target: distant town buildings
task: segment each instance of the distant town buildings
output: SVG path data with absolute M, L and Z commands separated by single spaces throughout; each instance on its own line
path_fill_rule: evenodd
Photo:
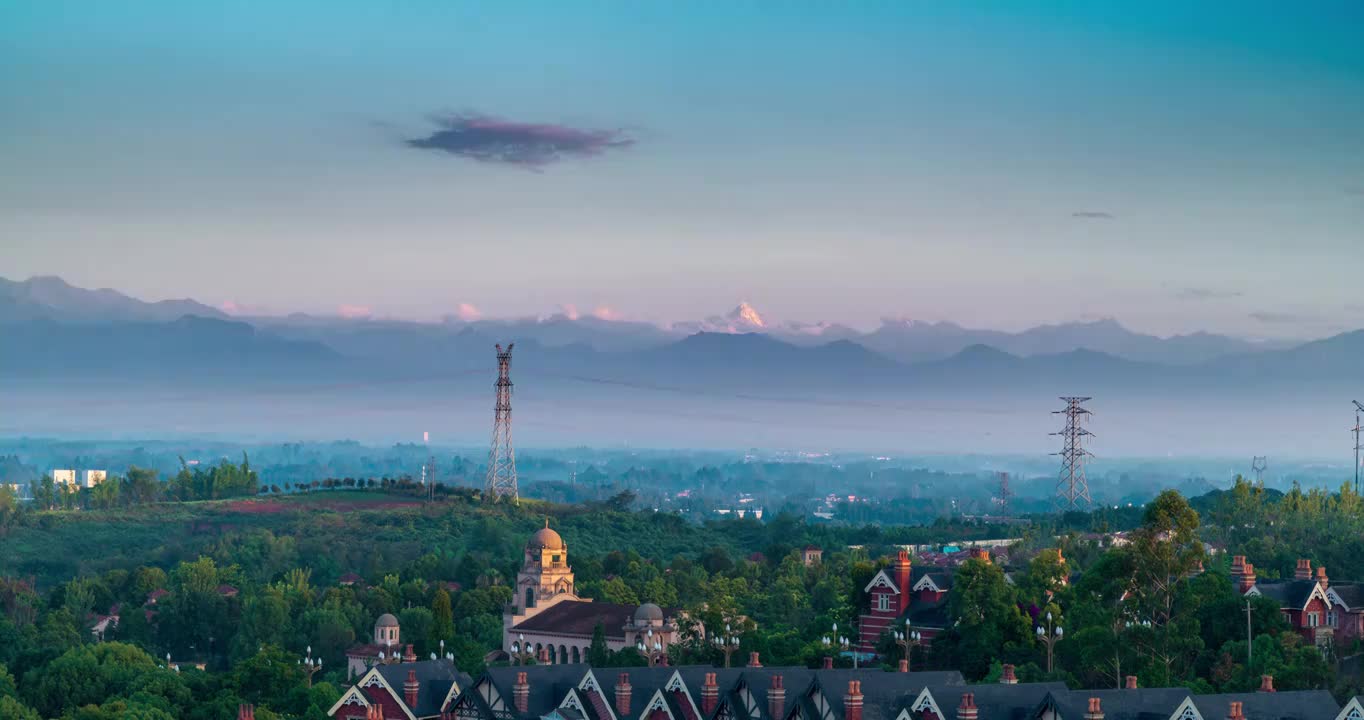
M 523 567 L 517 576 L 514 599 L 504 614 L 503 651 L 510 657 L 533 657 L 541 664 L 585 663 L 595 629 L 601 626 L 607 648 L 614 651 L 646 644 L 651 650 L 656 644 L 662 652 L 679 639 L 678 612 L 647 602 L 637 606 L 599 602 L 577 596 L 566 544 L 560 535 L 547 525 L 533 534 L 525 546 Z
M 55 484 L 61 486 L 91 488 L 107 480 L 107 471 L 101 470 L 53 469 L 50 474 Z

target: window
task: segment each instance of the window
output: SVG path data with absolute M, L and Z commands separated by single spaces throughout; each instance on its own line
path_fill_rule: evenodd
M 560 563 L 561 559 L 561 555 L 553 555 L 552 558 L 552 563 L 556 564 Z
M 1329 611 L 1327 614 L 1327 622 L 1328 626 L 1334 628 L 1338 626 L 1338 615 L 1336 611 Z
M 889 611 L 889 596 L 886 594 L 877 594 L 877 609 L 880 611 Z
M 1315 628 L 1319 626 L 1320 622 L 1320 613 L 1316 612 L 1308 612 L 1308 626 L 1311 628 Z

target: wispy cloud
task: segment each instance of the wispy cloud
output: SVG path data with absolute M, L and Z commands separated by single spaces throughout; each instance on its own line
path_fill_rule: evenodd
M 600 320 L 613 321 L 621 320 L 622 316 L 620 312 L 608 306 L 603 305 L 595 308 L 592 312 L 592 316 Z
M 1209 301 L 1243 297 L 1245 292 L 1237 290 L 1226 290 L 1202 287 L 1189 287 L 1182 289 L 1176 293 L 1176 297 L 1181 300 L 1194 301 Z
M 1114 215 L 1108 212 L 1100 211 L 1076 211 L 1072 213 L 1072 218 L 1087 219 L 1098 219 L 1109 220 L 1116 219 Z
M 634 144 L 635 140 L 619 130 L 583 129 L 560 124 L 541 124 L 517 122 L 480 114 L 456 114 L 436 119 L 440 127 L 425 137 L 405 140 L 409 147 L 439 151 L 483 162 L 508 164 L 537 170 L 568 157 L 589 157 L 599 155 L 609 150 L 627 148 Z
M 1314 316 L 1296 313 L 1273 311 L 1259 311 L 1249 313 L 1248 317 L 1258 322 L 1265 324 L 1286 324 L 1310 322 L 1319 319 Z

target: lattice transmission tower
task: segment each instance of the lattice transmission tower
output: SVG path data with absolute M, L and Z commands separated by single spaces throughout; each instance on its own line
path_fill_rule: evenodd
M 1062 457 L 1062 465 L 1057 482 L 1055 503 L 1058 510 L 1063 511 L 1077 509 L 1082 499 L 1086 507 L 1092 505 L 1085 472 L 1086 459 L 1093 455 L 1083 448 L 1085 438 L 1094 436 L 1082 425 L 1092 413 L 1081 405 L 1091 397 L 1068 396 L 1059 398 L 1067 403 L 1066 409 L 1052 413 L 1066 415 L 1066 424 L 1062 431 L 1053 433 L 1063 438 L 1063 451 L 1054 454 Z
M 513 385 L 509 376 L 513 345 L 509 343 L 505 350 L 499 343 L 496 347 L 498 366 L 498 378 L 496 384 L 496 401 L 493 431 L 487 472 L 486 495 L 493 500 L 509 497 L 514 501 L 519 501 L 511 423 L 511 398 Z
M 1251 469 L 1255 474 L 1257 485 L 1263 485 L 1263 475 L 1267 467 L 1267 456 L 1253 456 Z

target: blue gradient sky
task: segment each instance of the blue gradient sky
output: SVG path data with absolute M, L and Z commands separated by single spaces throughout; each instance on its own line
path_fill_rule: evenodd
M 1158 334 L 1206 329 L 1256 336 L 1313 336 L 1363 325 L 1364 147 L 1364 6 L 1357 2 L 708 3 L 462 2 L 81 2 L 0 0 L 0 275 L 59 274 L 82 286 L 112 286 L 148 298 L 186 296 L 278 312 L 362 306 L 384 315 L 428 318 L 470 302 L 491 315 L 537 314 L 563 304 L 611 307 L 628 317 L 664 321 L 713 314 L 745 298 L 778 319 L 873 324 L 886 315 L 1005 328 L 1107 315 Z M 637 143 L 593 158 L 570 157 L 537 171 L 407 147 L 441 112 L 478 112 L 518 121 L 626 131 Z

